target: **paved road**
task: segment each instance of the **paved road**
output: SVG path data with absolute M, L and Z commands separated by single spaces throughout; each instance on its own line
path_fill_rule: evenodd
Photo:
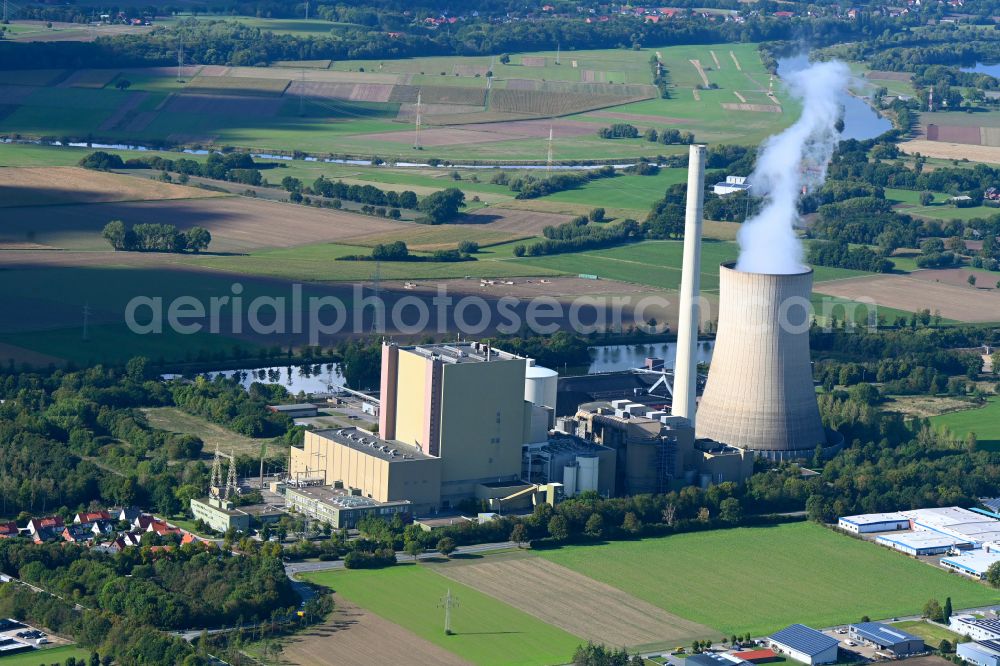
M 286 574 L 292 579 L 298 573 L 343 569 L 344 565 L 342 559 L 337 561 L 285 563 Z M 452 557 L 459 555 L 469 555 L 513 548 L 517 547 L 516 543 L 508 541 L 499 543 L 481 544 L 457 547 Z M 440 554 L 433 550 L 424 553 L 417 559 L 424 560 L 440 557 Z M 408 557 L 403 554 L 396 554 L 403 561 Z

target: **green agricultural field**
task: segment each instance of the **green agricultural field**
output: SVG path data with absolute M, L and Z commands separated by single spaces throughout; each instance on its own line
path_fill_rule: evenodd
M 383 570 L 360 570 L 303 574 L 303 579 L 332 588 L 336 594 L 360 606 L 473 663 L 483 666 L 497 665 L 526 666 L 565 663 L 582 640 L 481 592 L 446 578 L 423 565 L 404 564 Z M 453 636 L 446 636 L 443 630 L 444 614 L 440 599 L 450 590 L 460 603 L 452 617 Z
M 192 335 L 182 335 L 165 328 L 162 334 L 140 335 L 132 332 L 124 324 L 89 326 L 87 340 L 83 339 L 82 327 L 0 334 L 0 341 L 70 361 L 80 366 L 88 367 L 100 363 L 123 363 L 136 356 L 144 356 L 152 360 L 179 361 L 211 358 L 220 353 L 229 354 L 236 345 L 253 354 L 257 346 L 246 341 L 237 341 L 231 337 L 204 332 Z
M 371 248 L 331 244 L 315 244 L 297 247 L 262 250 L 239 256 L 213 257 L 187 257 L 185 263 L 234 273 L 299 280 L 324 281 L 366 281 L 372 278 L 376 267 L 373 261 L 336 261 L 337 257 L 353 254 L 367 254 Z M 475 277 L 511 277 L 556 275 L 560 271 L 516 261 L 502 261 L 486 258 L 472 262 L 382 262 L 379 268 L 381 278 L 391 280 L 462 278 L 468 276 Z M 456 245 L 460 239 L 475 239 L 475 232 L 463 227 L 453 227 L 442 230 Z
M 662 199 L 667 188 L 674 184 L 686 182 L 687 170 L 682 168 L 664 168 L 655 176 L 620 175 L 614 178 L 607 178 L 591 181 L 582 188 L 559 192 L 542 198 L 541 201 L 553 201 L 598 207 L 636 210 L 645 215 L 655 201 Z
M 538 109 L 586 109 L 569 98 L 592 95 L 593 86 L 600 85 L 612 105 L 615 99 L 635 99 L 643 94 L 636 84 L 652 92 L 649 59 L 659 52 L 674 81 L 670 99 L 651 99 L 568 116 L 573 123 L 561 137 L 559 127 L 552 148 L 556 160 L 648 157 L 679 152 L 686 148 L 636 140 L 603 140 L 596 135 L 599 127 L 623 120 L 644 127 L 675 127 L 694 132 L 700 141 L 754 143 L 790 124 L 799 110 L 787 100 L 780 83 L 773 88 L 782 104 L 782 113 L 724 109 L 721 104 L 735 104 L 742 99 L 751 104 L 773 104 L 766 94 L 771 82 L 752 43 L 631 50 L 580 51 L 563 53 L 557 66 L 554 53 L 515 54 L 509 66 L 489 57 L 449 57 L 377 61 L 345 61 L 331 63 L 331 70 L 361 70 L 383 79 L 437 87 L 486 87 L 485 71 L 492 70 L 495 92 L 537 95 Z M 242 69 L 243 77 L 196 77 L 182 82 L 144 70 L 123 70 L 119 76 L 133 84 L 127 93 L 112 88 L 59 88 L 53 83 L 73 72 L 49 72 L 41 78 L 36 73 L 10 72 L 8 76 L 39 86 L 4 117 L 4 130 L 31 136 L 92 136 L 111 141 L 151 142 L 159 140 L 247 147 L 263 150 L 301 150 L 316 154 L 345 153 L 413 160 L 411 129 L 408 122 L 397 122 L 399 103 L 350 101 L 307 97 L 303 105 L 295 93 L 282 92 L 286 81 L 296 78 L 294 69 L 284 68 L 288 78 L 270 78 L 274 71 Z M 549 146 L 545 136 L 535 128 L 521 135 L 493 135 L 489 126 L 475 129 L 477 137 L 434 126 L 432 115 L 425 122 L 431 135 L 419 157 L 454 160 L 545 161 Z M 166 99 L 169 93 L 202 91 L 247 95 L 249 104 L 261 104 L 259 94 L 272 95 L 285 102 L 277 109 L 271 104 L 252 114 L 232 114 L 224 101 L 180 99 Z M 335 27 L 323 21 L 262 21 L 275 30 L 318 32 Z M 719 89 L 701 90 L 701 101 L 694 100 L 694 87 L 702 83 L 690 60 L 699 59 L 709 81 Z M 305 81 L 327 82 L 333 72 L 321 68 L 324 63 L 306 63 Z M 496 114 L 462 113 L 460 122 L 475 122 Z M 527 91 L 513 79 L 529 80 L 546 91 Z M 138 95 L 146 95 L 134 107 L 122 106 Z M 616 94 L 613 85 L 624 83 L 633 86 Z M 593 133 L 576 131 L 584 123 L 593 125 Z M 549 100 L 549 90 L 571 94 Z M 738 71 L 730 52 L 742 63 Z
M 976 433 L 979 448 L 995 451 L 1000 450 L 1000 400 L 993 398 L 989 398 L 984 406 L 956 412 L 952 412 L 930 418 L 932 425 L 938 428 L 946 428 L 953 434 L 964 439 L 967 434 L 971 432 Z
M 601 250 L 523 259 L 518 262 L 571 274 L 596 274 L 601 278 L 619 280 L 668 289 L 679 289 L 683 251 L 683 243 L 679 241 L 644 241 L 640 243 Z M 735 242 L 707 241 L 702 244 L 701 275 L 701 289 L 705 292 L 718 292 L 718 267 L 721 263 L 735 260 L 740 252 Z M 866 275 L 863 271 L 825 267 L 814 267 L 814 282 Z
M 90 651 L 74 646 L 62 646 L 58 647 L 52 647 L 1 657 L 0 662 L 3 666 L 37 666 L 47 664 L 61 664 L 71 657 L 80 662 L 86 663 L 90 656 Z
M 747 632 L 761 636 L 794 622 L 821 627 L 855 621 L 864 614 L 877 619 L 918 613 L 927 599 L 951 596 L 956 609 L 1000 602 L 1000 592 L 918 561 L 810 523 L 795 523 L 771 527 L 719 530 L 636 541 L 616 542 L 600 546 L 572 546 L 539 553 L 542 557 L 616 587 L 689 620 L 713 626 L 725 634 Z

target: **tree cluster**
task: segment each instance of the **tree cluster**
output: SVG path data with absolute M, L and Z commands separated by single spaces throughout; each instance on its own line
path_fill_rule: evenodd
M 197 226 L 185 231 L 180 231 L 175 225 L 162 223 L 141 223 L 129 226 L 120 220 L 113 220 L 106 225 L 102 231 L 103 238 L 117 251 L 162 252 L 189 252 L 198 253 L 207 249 L 212 239 L 211 234 L 208 230 Z

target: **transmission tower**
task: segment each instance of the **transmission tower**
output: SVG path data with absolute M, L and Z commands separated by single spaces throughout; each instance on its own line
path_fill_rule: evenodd
M 376 263 L 373 279 L 374 305 L 375 309 L 372 316 L 371 331 L 373 335 L 379 333 L 379 317 L 382 306 L 380 299 L 380 266 L 381 262 L 379 259 Z
M 305 20 L 309 20 L 309 14 L 310 4 L 308 0 L 305 3 Z
M 7 0 L 3 0 L 3 21 L 5 25 L 8 21 L 8 2 Z
M 221 455 L 217 445 L 215 451 L 210 478 L 210 494 L 219 495 L 222 483 L 221 470 Z
M 414 138 L 414 144 L 413 146 L 415 150 L 420 150 L 419 134 L 421 123 L 421 91 L 418 89 L 418 93 L 416 105 Z
M 305 69 L 303 68 L 300 73 L 300 79 L 299 102 L 299 113 L 300 117 L 304 115 L 304 101 L 305 79 Z
M 547 172 L 551 172 L 553 163 L 553 129 L 550 123 L 548 140 L 547 144 Z
M 181 82 L 182 80 L 183 49 L 183 37 L 180 37 L 179 40 L 178 57 L 177 74 L 177 82 Z
M 451 610 L 459 606 L 458 599 L 452 595 L 450 588 L 448 588 L 446 595 L 443 597 L 439 606 L 445 608 L 445 613 L 444 630 L 446 635 L 450 635 L 453 633 L 451 627 Z
M 91 312 L 90 313 L 89 302 L 83 306 L 83 322 L 82 339 L 85 341 L 89 340 L 89 319 Z
M 235 462 L 235 452 L 233 452 L 230 459 L 230 463 L 227 476 L 225 492 L 225 499 L 229 499 L 235 496 L 238 492 L 238 484 L 236 467 Z
M 561 44 L 557 43 L 557 53 L 555 61 L 556 66 L 561 64 L 560 60 L 561 50 Z

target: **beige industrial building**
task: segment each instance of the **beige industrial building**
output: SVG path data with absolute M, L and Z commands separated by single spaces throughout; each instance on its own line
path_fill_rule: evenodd
M 345 528 L 354 529 L 363 518 L 372 516 L 384 519 L 387 523 L 396 515 L 407 516 L 411 514 L 412 504 L 407 500 L 381 502 L 355 494 L 341 487 L 304 486 L 300 487 L 291 486 L 285 489 L 286 505 L 290 508 L 337 529 Z
M 339 485 L 349 490 L 353 489 L 363 497 L 380 502 L 410 501 L 418 512 L 435 511 L 440 505 L 441 473 L 441 460 L 426 454 L 416 447 L 397 441 L 386 441 L 367 431 L 355 428 L 306 431 L 303 448 L 292 447 L 290 453 L 290 480 L 292 486 L 304 484 Z
M 462 500 L 503 498 L 516 494 L 526 501 L 538 498 L 528 492 L 531 484 L 522 481 L 522 449 L 527 442 L 545 440 L 553 418 L 554 406 L 537 403 L 555 401 L 557 373 L 535 366 L 530 360 L 477 343 L 456 343 L 411 346 L 383 345 L 378 435 L 352 428 L 306 432 L 303 448 L 291 448 L 289 474 L 292 485 L 307 483 L 340 484 L 349 491 L 379 502 L 411 501 L 414 514 L 421 515 L 453 507 Z
M 617 451 L 617 490 L 622 494 L 660 493 L 686 485 L 697 484 L 704 486 L 725 482 L 744 482 L 753 472 L 753 456 L 750 452 L 708 440 L 696 440 L 694 429 L 686 418 L 668 414 L 628 400 L 616 400 L 611 403 L 593 403 L 581 405 L 575 419 L 559 419 L 562 428 Z

